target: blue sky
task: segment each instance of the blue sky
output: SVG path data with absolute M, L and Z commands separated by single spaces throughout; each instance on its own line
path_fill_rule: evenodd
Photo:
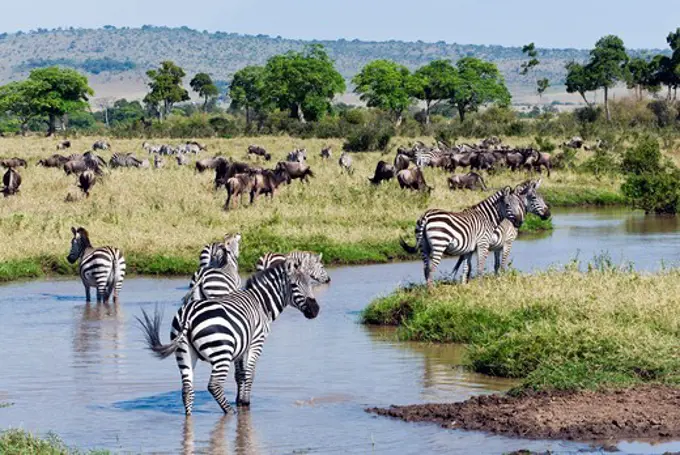
M 108 25 L 137 27 L 144 24 L 178 26 L 186 25 L 194 29 L 268 35 L 306 39 L 335 39 L 339 38 L 371 40 L 440 41 L 474 44 L 522 45 L 533 40 L 539 47 L 565 47 L 588 48 L 600 37 L 606 34 L 618 34 L 630 48 L 666 48 L 665 38 L 668 32 L 680 26 L 680 0 L 571 0 L 558 2 L 546 0 L 335 0 L 106 0 L 8 0 L 0 17 L 0 31 L 9 32 L 39 28 L 73 27 L 97 27 Z

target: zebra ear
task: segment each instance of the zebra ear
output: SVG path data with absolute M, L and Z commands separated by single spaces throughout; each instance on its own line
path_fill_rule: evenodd
M 534 182 L 534 189 L 538 189 L 540 186 L 542 182 L 542 178 L 540 178 L 540 179 Z
M 71 227 L 71 230 L 74 236 L 76 235 L 77 231 L 75 227 Z
M 502 191 L 504 196 L 508 196 L 510 195 L 512 191 L 510 187 L 508 186 L 506 186 Z

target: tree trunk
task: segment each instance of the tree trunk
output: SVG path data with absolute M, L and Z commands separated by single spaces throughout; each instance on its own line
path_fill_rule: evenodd
M 403 121 L 403 116 L 401 111 L 399 112 L 395 112 L 395 127 L 399 127 L 402 123 Z
M 104 107 L 105 115 L 105 123 L 108 129 L 110 127 L 109 122 L 108 111 L 108 107 L 106 106 Z
M 204 113 L 207 113 L 208 97 L 206 94 L 204 101 L 203 108 Z
M 246 112 L 246 125 L 249 130 L 251 123 L 251 118 L 250 109 L 247 105 L 245 110 Z
M 297 106 L 297 112 L 298 118 L 301 123 L 306 123 L 306 120 L 304 116 L 304 111 L 303 113 L 302 107 L 300 103 L 298 103 Z
M 465 106 L 463 105 L 458 105 L 458 111 L 459 117 L 461 122 L 464 122 L 465 118 Z
M 426 100 L 426 114 L 425 123 L 426 125 L 430 125 L 430 105 L 431 101 L 430 100 Z
M 604 100 L 607 123 L 611 121 L 611 116 L 609 108 L 608 99 L 608 88 L 606 85 L 604 88 Z
M 587 98 L 585 94 L 585 92 L 579 92 L 579 93 L 582 97 L 584 101 L 588 107 L 591 107 L 591 103 L 587 100 Z
M 56 116 L 53 114 L 49 114 L 48 129 L 47 136 L 50 137 L 54 135 L 56 130 Z

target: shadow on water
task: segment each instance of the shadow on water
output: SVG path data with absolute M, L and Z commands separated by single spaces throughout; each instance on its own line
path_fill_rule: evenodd
M 223 415 L 218 419 L 210 433 L 207 445 L 203 447 L 196 443 L 194 432 L 194 419 L 191 417 L 185 419 L 183 430 L 182 455 L 193 455 L 197 453 L 204 453 L 214 455 L 225 455 L 233 453 L 241 455 L 255 455 L 261 453 L 259 446 L 256 439 L 256 433 L 253 427 L 251 417 L 251 411 L 247 409 L 241 409 L 234 415 Z M 235 420 L 236 422 L 235 434 L 233 437 L 233 443 L 229 444 L 227 437 L 227 425 Z

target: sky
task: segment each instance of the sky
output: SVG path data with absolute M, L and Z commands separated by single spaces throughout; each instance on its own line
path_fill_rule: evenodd
M 666 48 L 665 36 L 680 26 L 680 0 L 571 0 L 558 2 L 547 0 L 256 0 L 57 0 L 8 0 L 0 17 L 0 32 L 26 31 L 39 28 L 75 27 L 94 28 L 106 25 L 137 27 L 144 25 L 186 26 L 200 30 L 258 34 L 303 39 L 341 39 L 423 41 L 445 41 L 449 43 L 518 46 L 534 41 L 538 47 L 589 48 L 603 35 L 615 34 L 621 37 L 628 48 Z

